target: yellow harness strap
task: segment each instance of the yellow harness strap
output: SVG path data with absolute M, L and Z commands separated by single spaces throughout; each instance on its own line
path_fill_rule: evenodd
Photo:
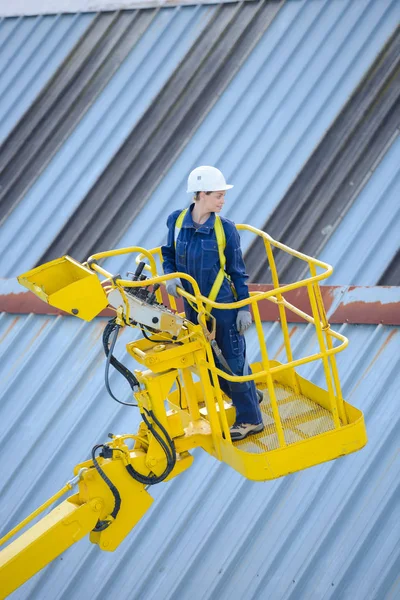
M 217 243 L 220 262 L 220 269 L 214 282 L 209 295 L 209 300 L 214 301 L 217 297 L 225 277 L 229 277 L 225 271 L 226 258 L 224 252 L 226 245 L 226 239 L 224 230 L 221 219 L 218 215 L 215 215 L 215 222 L 214 227 Z M 188 209 L 184 209 L 177 218 L 175 226 L 175 246 L 186 213 Z M 206 310 L 210 313 L 213 308 L 206 304 Z

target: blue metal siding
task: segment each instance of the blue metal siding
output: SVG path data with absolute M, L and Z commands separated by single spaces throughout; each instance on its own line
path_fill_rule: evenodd
M 342 325 L 339 331 L 350 338 L 350 348 L 337 357 L 345 398 L 364 411 L 370 443 L 360 452 L 272 482 L 252 483 L 200 450 L 194 450 L 195 462 L 189 470 L 174 480 L 151 489 L 155 502 L 147 514 L 114 554 L 102 553 L 85 538 L 12 595 L 16 599 L 51 599 L 84 598 L 101 600 L 112 595 L 132 599 L 248 599 L 259 598 L 315 600 L 326 598 L 346 600 L 395 598 L 396 567 L 400 558 L 398 543 L 398 507 L 396 500 L 400 478 L 400 466 L 396 449 L 399 420 L 396 398 L 400 382 L 400 339 L 397 327 Z M 73 465 L 88 457 L 92 445 L 107 438 L 107 432 L 135 431 L 138 421 L 136 410 L 117 406 L 105 393 L 103 378 L 104 361 L 100 339 L 104 319 L 88 325 L 72 318 L 3 315 L 0 319 L 2 393 L 0 407 L 2 438 L 8 440 L 2 449 L 1 516 L 5 531 L 56 491 L 72 476 Z M 293 325 L 291 338 L 295 356 L 315 349 L 316 341 L 310 326 Z M 279 323 L 265 324 L 270 355 L 282 359 L 282 338 Z M 319 385 L 323 381 L 322 369 L 310 364 L 301 372 Z M 116 394 L 127 398 L 125 383 L 113 375 L 110 382 Z M 249 331 L 248 342 L 250 360 L 258 358 L 255 331 Z M 117 345 L 117 357 L 128 362 L 124 347 L 129 338 L 126 332 Z
M 350 339 L 350 347 L 337 358 L 345 398 L 364 411 L 370 443 L 361 452 L 272 482 L 252 483 L 197 449 L 193 467 L 176 479 L 150 490 L 156 502 L 114 554 L 102 553 L 84 538 L 12 595 L 14 600 L 104 599 L 113 596 L 131 600 L 204 599 L 379 600 L 398 597 L 400 553 L 398 542 L 400 467 L 396 448 L 399 423 L 398 392 L 400 385 L 400 339 L 397 327 L 341 325 L 340 331 Z M 326 1 L 288 2 L 169 172 L 119 245 L 156 246 L 164 240 L 166 215 L 189 200 L 184 192 L 187 172 L 196 164 L 213 163 L 221 167 L 236 186 L 227 197 L 225 216 L 261 227 L 397 24 L 400 4 L 396 1 L 360 2 Z M 65 317 L 0 315 L 0 423 L 3 442 L 0 516 L 4 533 L 71 479 L 73 465 L 88 458 L 94 443 L 107 440 L 107 432 L 135 431 L 139 420 L 135 409 L 120 407 L 107 396 L 104 386 L 104 357 L 100 346 L 104 319 L 87 324 Z M 18 273 L 30 267 L 71 213 L 185 52 L 194 36 L 207 20 L 211 7 L 162 8 L 155 22 L 43 174 L 2 228 L 0 262 L 2 276 Z M 337 266 L 331 282 L 348 283 L 355 274 L 372 283 L 386 261 L 384 253 L 372 261 L 366 249 L 373 234 L 391 246 L 396 242 L 396 212 L 398 208 L 398 144 L 397 140 L 323 252 Z M 317 343 L 310 325 L 291 326 L 294 355 L 311 352 Z M 270 357 L 283 358 L 279 323 L 264 324 Z M 117 397 L 130 398 L 126 383 L 113 373 L 110 383 Z M 117 356 L 132 368 L 134 364 L 123 349 L 129 338 L 126 331 L 118 342 Z M 323 380 L 321 367 L 306 366 L 300 372 L 318 384 Z M 249 360 L 258 359 L 257 340 L 253 330 L 247 335 Z M 115 272 L 132 265 L 118 258 L 107 265 Z M 359 251 L 341 252 L 350 237 Z M 369 211 L 364 227 L 364 201 Z M 68 23 L 64 15 L 56 23 Z
M 382 2 L 286 2 L 240 71 L 199 128 L 119 244 L 122 248 L 134 244 L 156 246 L 164 241 L 166 220 L 170 211 L 187 205 L 186 178 L 191 169 L 198 164 L 213 164 L 222 169 L 227 179 L 235 186 L 227 195 L 223 214 L 238 223 L 245 222 L 260 228 L 282 197 L 393 31 L 400 17 L 400 3 L 386 0 Z M 250 234 L 242 234 L 242 246 L 246 251 L 253 239 Z M 119 269 L 121 262 L 114 261 L 111 265 Z
M 0 271 L 3 276 L 10 276 L 32 267 L 40 257 L 114 155 L 136 122 L 174 70 L 200 31 L 205 25 L 210 11 L 215 9 L 194 6 L 185 8 L 167 8 L 159 11 L 153 22 L 95 102 L 39 178 L 8 218 L 6 230 L 0 241 Z M 29 256 L 25 251 L 29 246 Z
M 400 245 L 400 170 L 399 166 L 400 148 L 400 137 L 397 138 L 376 169 L 370 175 L 370 180 L 359 195 L 346 216 L 335 231 L 322 252 L 319 258 L 335 266 L 333 274 L 329 280 L 330 285 L 335 285 L 350 282 L 356 285 L 376 285 Z
M 48 81 L 93 20 L 94 14 L 78 14 L 74 15 L 42 16 L 27 18 L 9 18 L 0 20 L 0 143 L 4 141 L 10 131 Z
M 237 75 L 217 102 L 121 241 L 119 245 L 143 244 L 154 247 L 164 241 L 166 217 L 171 210 L 186 204 L 185 181 L 188 172 L 197 164 L 217 164 L 236 185 L 228 195 L 224 214 L 237 222 L 248 222 L 261 227 L 297 174 L 393 31 L 400 17 L 400 4 L 394 0 L 360 2 L 323 0 L 316 2 L 302 0 L 285 4 Z M 13 276 L 31 267 L 47 247 L 97 179 L 152 99 L 185 54 L 193 40 L 206 24 L 216 7 L 162 8 L 153 23 L 75 130 L 9 218 L 0 242 L 0 271 L 3 276 Z M 247 233 L 243 238 L 243 249 L 247 249 L 252 239 Z

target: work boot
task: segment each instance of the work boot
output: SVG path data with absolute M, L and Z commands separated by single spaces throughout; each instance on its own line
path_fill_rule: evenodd
M 249 435 L 260 433 L 264 428 L 263 422 L 257 424 L 245 424 L 241 423 L 233 425 L 230 429 L 231 441 L 237 441 L 241 440 L 245 438 Z

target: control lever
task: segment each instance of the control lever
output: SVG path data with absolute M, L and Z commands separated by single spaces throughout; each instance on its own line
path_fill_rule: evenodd
M 141 261 L 137 267 L 135 273 L 133 273 L 129 271 L 127 272 L 127 276 L 132 275 L 132 281 L 137 281 L 142 273 L 143 270 L 145 266 L 145 262 L 143 261 Z
M 153 290 L 150 295 L 148 299 L 148 304 L 153 304 L 155 300 L 157 290 L 160 288 L 160 284 L 159 283 L 155 283 L 153 287 Z

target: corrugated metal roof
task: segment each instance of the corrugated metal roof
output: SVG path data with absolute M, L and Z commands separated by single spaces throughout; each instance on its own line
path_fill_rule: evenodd
M 360 2 L 323 0 L 318 2 L 287 1 L 236 76 L 214 106 L 121 240 L 119 245 L 142 244 L 156 246 L 165 238 L 165 222 L 169 211 L 186 204 L 185 178 L 195 164 L 217 164 L 236 185 L 228 197 L 225 214 L 237 222 L 244 221 L 260 227 L 279 201 L 395 29 L 400 11 L 398 2 L 390 0 Z M 41 256 L 104 170 L 151 101 L 187 52 L 193 40 L 207 23 L 216 7 L 188 7 L 179 9 L 162 9 L 153 24 L 31 189 L 9 217 L 0 248 L 0 269 L 3 276 L 14 275 L 32 266 Z M 243 245 L 247 249 L 252 238 L 244 234 Z
M 118 246 L 128 246 L 134 243 L 156 246 L 164 241 L 166 216 L 174 209 L 184 207 L 188 200 L 185 190 L 187 173 L 197 164 L 212 164 L 218 166 L 235 186 L 228 194 L 223 214 L 238 223 L 245 222 L 261 228 L 343 107 L 395 28 L 400 16 L 400 4 L 386 0 L 382 3 L 326 2 L 286 2 L 238 74 L 218 101 L 122 239 Z M 250 233 L 242 235 L 242 245 L 245 251 L 253 240 Z M 382 222 L 389 219 L 386 211 L 382 216 Z M 115 260 L 112 267 L 121 268 Z
M 0 243 L 0 271 L 4 276 L 14 275 L 34 265 L 95 182 L 141 116 L 187 51 L 192 42 L 208 21 L 209 7 L 168 8 L 161 10 L 105 88 L 41 175 L 8 217 Z
M 397 447 L 398 413 L 396 399 L 400 381 L 400 328 L 385 326 L 342 326 L 339 331 L 350 338 L 350 348 L 338 356 L 338 364 L 345 398 L 364 411 L 370 443 L 359 453 L 268 483 L 250 482 L 198 449 L 194 451 L 195 462 L 189 470 L 171 482 L 154 487 L 150 492 L 156 498 L 152 508 L 114 554 L 102 553 L 86 539 L 75 545 L 11 596 L 16 599 L 105 598 L 115 594 L 122 598 L 204 599 L 258 598 L 319 600 L 325 598 L 346 600 L 396 598 L 398 590 L 398 490 L 400 475 Z M 118 406 L 105 393 L 103 378 L 104 363 L 100 340 L 104 319 L 86 325 L 71 317 L 0 316 L 1 361 L 0 374 L 3 384 L 0 406 L 2 429 L 2 486 L 1 520 L 5 531 L 41 503 L 69 479 L 74 465 L 87 457 L 94 443 L 106 440 L 108 431 L 123 432 L 135 430 L 138 422 L 136 410 Z M 295 355 L 312 351 L 316 343 L 310 326 L 296 325 L 290 328 Z M 270 356 L 282 356 L 282 339 L 278 323 L 264 325 Z M 303 374 L 320 385 L 323 378 L 321 367 L 303 366 Z M 257 342 L 253 331 L 248 336 L 249 357 L 257 358 Z M 123 348 L 129 336 L 125 333 L 117 345 L 117 356 L 127 361 Z M 123 396 L 126 384 L 112 376 L 112 388 Z
M 386 285 L 390 286 L 393 285 L 398 285 L 400 281 L 400 247 L 396 254 L 391 261 L 384 272 L 381 276 L 378 282 L 378 285 Z
M 336 228 L 359 195 L 384 156 L 397 138 L 399 131 L 400 97 L 400 28 L 397 29 L 339 115 L 288 191 L 262 227 L 274 238 L 309 255 L 317 256 L 324 247 Z M 253 243 L 246 256 L 246 260 L 250 267 L 250 280 L 260 282 L 269 281 L 268 264 L 262 240 L 258 239 Z M 303 263 L 287 254 L 280 253 L 275 259 L 281 282 L 288 282 L 305 276 L 307 271 Z M 391 258 L 397 249 L 394 244 Z M 261 254 L 265 259 L 259 260 Z
M 179 155 L 201 122 L 235 75 L 283 5 L 283 0 L 273 3 L 257 2 L 233 3 L 218 7 L 209 14 L 209 19 L 201 33 L 160 92 L 138 122 L 112 160 L 50 246 L 38 260 L 38 264 L 46 262 L 66 253 L 74 255 L 79 261 L 96 252 L 99 245 L 107 247 L 114 246 L 146 203 L 152 192 Z
M 165 7 L 165 0 L 13 0 L 13 4 L 6 4 L 0 5 L 0 15 L 8 17 L 18 15 L 29 15 L 61 13 L 94 12 L 102 12 L 131 9 L 161 7 Z M 196 2 L 193 0 L 168 0 L 168 6 L 203 4 L 220 4 L 224 2 L 240 1 L 238 0 L 200 0 Z M 253 0 L 239 0 L 242 1 L 255 1 Z
M 73 15 L 43 16 L 28 18 L 9 18 L 0 20 L 0 143 L 4 141 L 12 129 L 47 83 L 53 74 L 86 30 L 94 18 L 93 14 L 77 14 Z
M 154 9 L 145 11 L 128 11 L 100 14 L 93 19 L 89 27 L 52 78 L 36 99 L 0 148 L 0 223 L 5 219 L 40 175 L 65 140 L 71 133 L 149 26 L 158 12 Z
M 320 254 L 319 258 L 335 266 L 333 274 L 328 282 L 333 285 L 345 282 L 351 282 L 358 285 L 376 285 L 389 264 L 400 245 L 400 160 L 400 137 L 397 138 L 381 162 L 373 172 L 367 184 L 362 191 Z M 400 285 L 400 280 L 396 280 L 392 285 Z
M 194 465 L 177 479 L 153 488 L 154 506 L 113 555 L 101 552 L 85 538 L 13 594 L 12 598 L 28 600 L 85 598 L 101 600 L 112 595 L 132 599 L 209 599 L 378 600 L 397 597 L 399 562 L 397 497 L 400 478 L 397 447 L 400 338 L 398 327 L 343 325 L 339 330 L 350 338 L 350 348 L 338 357 L 344 396 L 365 413 L 370 443 L 361 452 L 269 483 L 253 483 L 196 449 Z M 239 72 L 208 115 L 119 244 L 156 246 L 164 239 L 167 214 L 186 203 L 185 179 L 192 166 L 201 163 L 218 164 L 235 183 L 224 212 L 231 219 L 260 226 L 285 192 L 397 25 L 398 2 L 303 1 L 286 3 Z M 3 442 L 0 516 L 5 531 L 49 497 L 71 477 L 73 465 L 88 457 L 93 444 L 107 439 L 107 432 L 135 431 L 139 419 L 134 409 L 117 406 L 106 394 L 103 377 L 104 361 L 100 341 L 104 319 L 88 324 L 66 317 L 4 315 L 0 315 L 0 418 Z M 0 274 L 15 274 L 31 267 L 68 219 L 183 56 L 195 36 L 208 21 L 210 8 L 162 9 L 153 24 L 35 184 L 6 221 L 1 235 Z M 375 193 L 389 173 L 391 180 L 377 219 L 380 238 L 391 243 L 390 230 L 398 171 L 393 156 L 397 140 L 363 191 L 375 207 Z M 310 326 L 293 325 L 291 337 L 295 353 L 311 351 L 316 344 Z M 357 234 L 361 249 L 351 262 L 363 262 L 366 278 L 376 266 L 364 250 L 372 231 L 362 227 Z M 265 323 L 264 328 L 271 357 L 280 357 L 283 346 L 278 323 Z M 331 241 L 333 254 L 352 231 L 349 219 L 363 203 L 356 201 L 336 233 L 344 235 Z M 300 371 L 318 384 L 322 381 L 322 369 L 310 366 Z M 111 384 L 117 395 L 129 397 L 124 381 L 112 375 Z M 258 359 L 255 334 L 248 332 L 249 359 Z M 352 276 L 347 257 L 337 255 L 337 270 L 347 260 L 343 278 Z M 123 350 L 126 332 L 118 343 L 117 356 L 133 365 Z M 108 261 L 111 271 L 123 270 L 129 261 Z M 360 212 L 352 222 L 358 228 Z

